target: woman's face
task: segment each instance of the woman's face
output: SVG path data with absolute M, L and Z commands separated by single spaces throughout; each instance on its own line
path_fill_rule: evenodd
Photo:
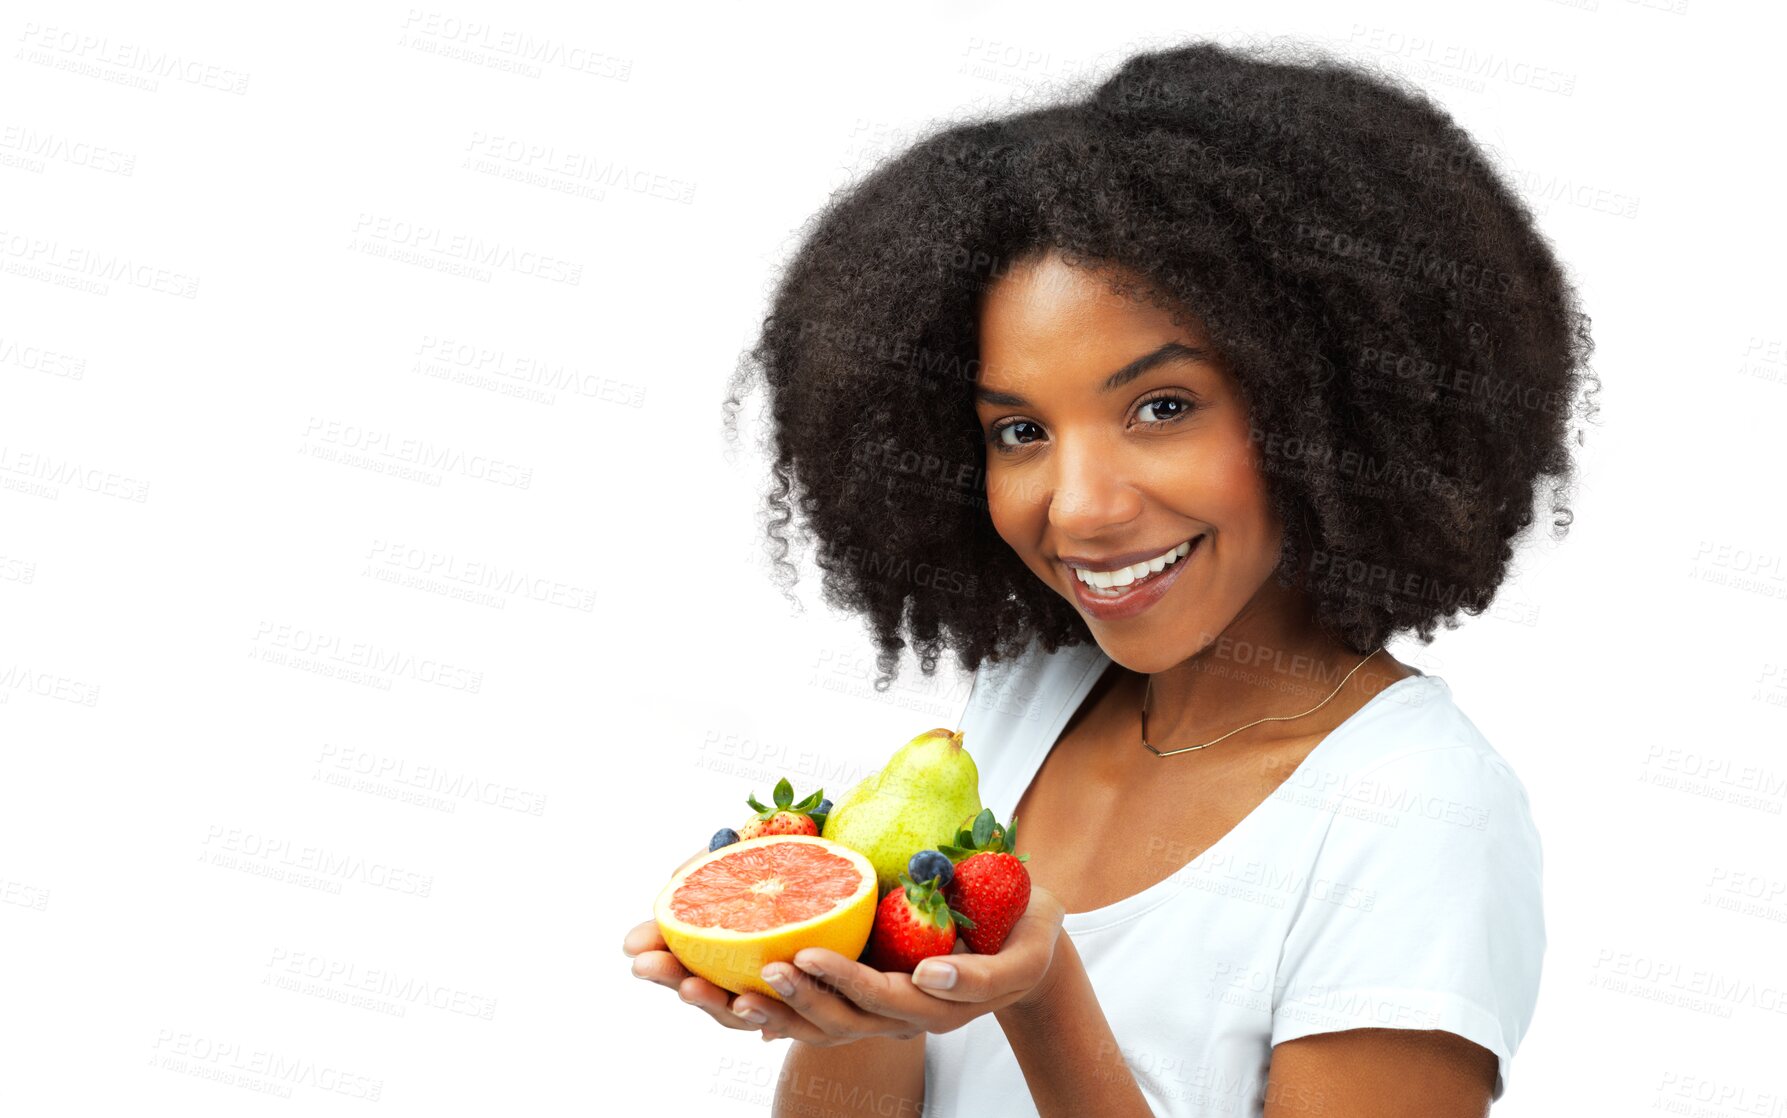
M 1162 671 L 1193 656 L 1225 630 L 1272 581 L 1282 534 L 1256 461 L 1245 402 L 1199 327 L 1176 325 L 1167 312 L 1145 302 L 1121 300 L 1099 279 L 1049 254 L 1014 268 L 985 293 L 980 315 L 981 364 L 975 387 L 977 419 L 986 440 L 987 496 L 995 530 L 1037 576 L 1079 609 L 1100 647 L 1114 660 L 1137 672 Z M 1113 598 L 1100 600 L 1075 569 L 1105 571 L 1161 556 L 1188 543 L 1191 550 Z

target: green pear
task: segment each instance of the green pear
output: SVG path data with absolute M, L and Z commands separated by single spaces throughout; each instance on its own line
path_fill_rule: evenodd
M 877 871 L 880 896 L 896 886 L 913 853 L 954 841 L 964 816 L 971 819 L 981 811 L 977 766 L 964 748 L 961 732 L 934 728 L 912 739 L 893 754 L 885 765 L 856 784 L 832 809 L 824 822 L 822 836 L 850 847 L 867 857 Z

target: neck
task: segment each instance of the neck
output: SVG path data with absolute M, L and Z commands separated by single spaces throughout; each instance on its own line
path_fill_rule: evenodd
M 1147 739 L 1159 749 L 1208 740 L 1255 719 L 1299 714 L 1330 696 L 1363 657 L 1320 629 L 1302 596 L 1269 580 L 1259 595 L 1220 634 L 1204 634 L 1201 650 L 1180 664 L 1151 676 L 1148 703 Z M 1255 728 L 1235 740 L 1303 733 L 1320 724 L 1320 710 L 1307 718 Z

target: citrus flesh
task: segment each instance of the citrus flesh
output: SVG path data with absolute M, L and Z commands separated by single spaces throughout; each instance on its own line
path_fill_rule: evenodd
M 733 993 L 751 992 L 782 1000 L 760 977 L 762 967 L 773 961 L 791 962 L 796 952 L 807 947 L 825 948 L 856 960 L 869 939 L 878 898 L 876 870 L 871 862 L 856 850 L 820 836 L 778 835 L 742 840 L 714 850 L 682 866 L 660 892 L 653 910 L 666 946 L 687 970 Z

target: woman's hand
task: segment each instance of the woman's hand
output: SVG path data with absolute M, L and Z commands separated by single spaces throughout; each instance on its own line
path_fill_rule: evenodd
M 752 993 L 735 995 L 690 972 L 669 952 L 654 919 L 630 929 L 623 941 L 623 952 L 633 958 L 632 974 L 678 991 L 682 1000 L 702 1010 L 727 1029 L 761 1030 L 764 1040 L 792 1038 L 814 1046 L 829 1047 L 875 1035 L 909 1039 L 923 1032 L 949 1033 L 981 1015 L 1011 1007 L 1040 1004 L 1052 982 L 1064 907 L 1050 891 L 1033 884 L 1027 908 L 996 955 L 973 954 L 959 940 L 953 954 L 923 961 L 913 974 L 880 972 L 828 949 L 808 948 L 797 953 L 794 966 L 777 962 L 764 967 L 762 978 L 784 995 L 784 1002 Z M 937 987 L 915 982 L 946 966 L 956 972 L 952 985 Z
M 727 1028 L 749 1030 L 758 1029 L 763 1022 L 752 1021 L 734 1012 L 736 996 L 698 976 L 690 974 L 668 949 L 654 920 L 646 921 L 630 930 L 623 940 L 623 951 L 634 959 L 631 971 L 635 976 L 677 990 L 682 1000 L 701 1009 Z M 766 1030 L 765 1039 L 773 1039 Z
M 949 1033 L 979 1016 L 1014 1006 L 1041 1005 L 1052 981 L 1065 907 L 1051 892 L 1033 885 L 1028 906 L 996 955 L 969 952 L 960 941 L 952 954 L 924 960 L 913 974 L 880 972 L 825 948 L 807 948 L 797 953 L 794 966 L 776 962 L 764 967 L 762 977 L 784 995 L 785 1003 L 753 994 L 738 995 L 730 1008 L 763 1013 L 765 1037 L 784 1036 L 824 1048 L 878 1035 L 908 1040 L 920 1033 Z M 932 986 L 917 983 L 941 968 L 954 968 L 952 985 Z
M 623 938 L 623 952 L 633 958 L 632 973 L 637 977 L 677 990 L 682 1000 L 703 1010 L 726 1028 L 749 1030 L 758 1028 L 763 1022 L 749 1020 L 734 1012 L 735 996 L 705 979 L 692 975 L 667 948 L 655 919 L 650 919 L 636 926 Z M 697 852 L 672 871 L 672 875 L 708 851 L 704 849 Z

